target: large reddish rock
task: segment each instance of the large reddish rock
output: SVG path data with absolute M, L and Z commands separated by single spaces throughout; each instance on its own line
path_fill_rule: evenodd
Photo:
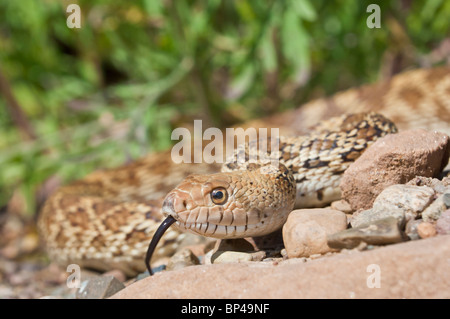
M 344 173 L 340 186 L 343 198 L 348 202 L 354 210 L 370 208 L 374 200 L 381 191 L 390 185 L 403 184 L 417 176 L 436 177 L 447 164 L 450 152 L 449 136 L 439 132 L 431 132 L 421 129 L 403 131 L 397 134 L 388 135 L 378 140 L 361 155 Z
M 134 283 L 115 294 L 112 298 L 189 298 L 193 299 L 204 298 L 222 299 L 229 298 L 450 298 L 450 272 L 448 271 L 450 263 L 450 235 L 436 237 L 393 245 L 362 252 L 342 253 L 305 262 L 301 259 L 290 259 L 278 264 L 267 262 L 252 262 L 228 264 L 193 266 L 174 271 L 162 272 Z

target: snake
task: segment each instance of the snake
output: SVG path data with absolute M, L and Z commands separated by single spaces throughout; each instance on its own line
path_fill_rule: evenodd
M 169 150 L 153 154 L 117 168 L 96 171 L 81 179 L 61 187 L 48 198 L 39 214 L 38 227 L 50 259 L 64 265 L 74 263 L 83 267 L 101 270 L 119 269 L 130 276 L 148 269 L 151 275 L 150 260 L 174 254 L 186 232 L 214 238 L 237 238 L 263 236 L 280 229 L 293 209 L 303 207 L 320 207 L 340 198 L 339 184 L 343 173 L 370 145 L 383 136 L 397 132 L 398 128 L 417 127 L 448 130 L 450 119 L 450 69 L 442 68 L 413 70 L 396 76 L 389 81 L 349 90 L 331 97 L 310 102 L 298 109 L 266 119 L 247 122 L 248 127 L 283 127 L 287 128 L 279 138 L 277 148 L 268 150 L 269 160 L 259 155 L 259 145 L 269 142 L 260 139 L 240 145 L 224 164 L 190 163 L 174 164 Z M 314 116 L 320 116 L 314 128 L 304 123 L 313 123 Z M 308 126 L 308 134 L 302 132 Z

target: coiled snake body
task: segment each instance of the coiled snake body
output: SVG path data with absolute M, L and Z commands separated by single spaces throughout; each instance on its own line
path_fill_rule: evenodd
M 340 177 L 347 167 L 376 139 L 387 134 L 396 132 L 396 126 L 383 115 L 370 112 L 365 112 L 336 117 L 320 123 L 308 136 L 280 137 L 279 147 L 278 164 L 274 165 L 260 161 L 252 162 L 248 160 L 251 154 L 257 151 L 258 142 L 250 143 L 235 153 L 235 157 L 223 165 L 221 174 L 217 164 L 175 164 L 170 161 L 170 152 L 154 154 L 118 169 L 95 172 L 83 179 L 63 187 L 53 194 L 46 202 L 40 215 L 38 226 L 43 236 L 50 258 L 63 264 L 75 263 L 81 266 L 105 270 L 113 268 L 121 269 L 130 275 L 145 269 L 144 259 L 148 244 L 165 216 L 169 216 L 174 224 L 163 236 L 155 252 L 156 257 L 169 255 L 174 252 L 181 237 L 179 230 L 220 238 L 229 238 L 259 236 L 269 233 L 281 227 L 294 207 L 319 206 L 338 198 Z M 431 118 L 435 108 L 441 107 L 440 123 L 448 130 L 448 121 L 444 117 L 450 115 L 450 99 L 438 94 L 444 89 L 450 96 L 450 70 L 443 69 L 414 71 L 396 77 L 383 87 L 386 95 L 397 90 L 412 90 L 415 84 L 423 98 L 434 95 L 423 111 L 417 94 L 412 91 L 398 104 L 404 112 L 405 101 L 412 105 L 411 110 Z M 361 91 L 367 92 L 367 88 L 348 93 L 354 100 L 346 99 L 351 111 L 369 111 L 365 107 L 374 101 L 361 102 L 363 110 L 353 105 L 361 96 Z M 394 114 L 392 102 L 383 109 L 383 97 L 374 95 L 379 101 L 377 112 Z M 434 75 L 432 88 L 423 86 L 423 79 Z M 242 163 L 237 160 L 240 151 L 246 160 Z M 278 124 L 276 119 L 265 123 L 273 127 Z M 407 82 L 415 77 L 422 79 L 422 83 L 417 81 Z M 373 90 L 380 90 L 380 86 L 373 86 Z M 399 126 L 406 127 L 401 119 Z M 392 116 L 398 120 L 402 116 Z

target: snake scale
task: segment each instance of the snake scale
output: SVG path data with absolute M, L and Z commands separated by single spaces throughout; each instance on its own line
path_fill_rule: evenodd
M 412 70 L 398 75 L 387 81 L 348 90 L 327 98 L 312 101 L 297 109 L 264 119 L 249 122 L 243 127 L 279 127 L 281 132 L 277 165 L 246 161 L 239 163 L 236 156 L 222 166 L 218 164 L 174 164 L 170 158 L 170 151 L 155 153 L 119 168 L 96 171 L 82 179 L 61 187 L 48 198 L 39 216 L 38 226 L 50 258 L 63 265 L 72 263 L 101 270 L 120 269 L 130 276 L 145 269 L 144 261 L 148 245 L 164 218 L 170 220 L 160 241 L 154 252 L 156 258 L 174 253 L 185 231 L 218 238 L 232 238 L 264 235 L 282 226 L 293 207 L 320 206 L 338 198 L 340 177 L 347 167 L 376 139 L 399 129 L 418 128 L 435 129 L 450 134 L 450 68 L 441 68 Z M 247 155 L 255 151 L 250 142 L 240 150 Z M 311 129 L 311 123 L 320 123 Z

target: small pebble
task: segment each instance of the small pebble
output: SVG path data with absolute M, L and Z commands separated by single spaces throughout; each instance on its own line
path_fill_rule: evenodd
M 423 239 L 432 237 L 436 235 L 436 229 L 434 225 L 428 222 L 422 222 L 417 226 L 417 230 L 420 237 L 421 238 Z
M 353 210 L 351 206 L 347 201 L 343 200 L 339 200 L 331 203 L 331 208 L 342 212 L 346 214 L 349 214 L 353 212 Z
M 408 237 L 412 240 L 416 240 L 420 239 L 417 229 L 417 226 L 424 221 L 422 219 L 418 219 L 416 220 L 412 220 L 408 221 L 405 227 L 405 232 Z

